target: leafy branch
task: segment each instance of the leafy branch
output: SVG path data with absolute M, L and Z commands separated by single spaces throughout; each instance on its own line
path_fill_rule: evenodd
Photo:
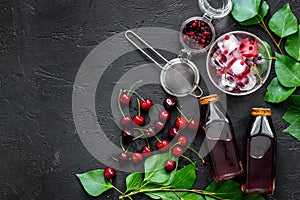
M 268 102 L 273 103 L 279 103 L 288 99 L 300 85 L 300 44 L 300 33 L 299 28 L 300 26 L 288 3 L 275 13 L 271 17 L 268 23 L 265 22 L 265 17 L 269 11 L 269 4 L 264 0 L 247 0 L 243 1 L 237 0 L 233 0 L 232 16 L 242 25 L 254 25 L 259 24 L 262 28 L 269 36 L 280 53 L 275 53 L 276 62 L 274 66 L 277 77 L 273 78 L 267 89 L 264 99 Z M 291 124 L 292 128 L 285 129 L 284 131 L 290 134 L 300 141 L 300 135 L 295 133 L 299 130 L 300 124 L 300 120 L 291 120 L 287 121 L 285 117 L 282 118 Z M 300 102 L 299 95 L 294 95 L 293 98 Z M 290 110 L 294 107 L 292 104 L 285 115 L 290 113 Z M 300 109 L 296 109 L 296 112 L 300 115 Z M 280 39 L 276 40 L 273 32 Z M 284 40 L 286 44 L 282 44 Z M 294 128 L 298 126 L 298 130 Z M 284 47 L 284 50 L 281 48 Z M 286 55 L 284 52 L 285 49 Z
M 90 195 L 96 197 L 109 190 L 114 189 L 120 194 L 119 197 L 120 200 L 128 199 L 133 200 L 135 195 L 141 193 L 146 195 L 153 199 L 174 200 L 223 200 L 228 199 L 263 200 L 264 198 L 260 195 L 244 195 L 240 188 L 240 184 L 234 181 L 230 180 L 222 182 L 213 182 L 203 190 L 195 189 L 192 188 L 196 179 L 196 170 L 195 163 L 192 163 L 180 169 L 176 169 L 168 173 L 163 166 L 166 160 L 170 159 L 170 155 L 167 153 L 162 154 L 157 154 L 150 157 L 145 161 L 144 167 L 145 173 L 137 172 L 133 172 L 126 177 L 126 192 L 121 191 L 113 185 L 112 181 L 106 180 L 104 178 L 104 170 L 96 170 L 77 175 L 86 192 Z M 178 158 L 172 157 L 172 159 L 178 163 Z

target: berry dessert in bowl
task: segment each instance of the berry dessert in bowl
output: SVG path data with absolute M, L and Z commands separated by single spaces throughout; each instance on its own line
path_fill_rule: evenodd
M 241 31 L 233 31 L 225 34 L 218 38 L 212 45 L 208 53 L 206 64 L 208 74 L 210 79 L 216 87 L 227 94 L 236 95 L 247 95 L 259 89 L 266 80 L 270 72 L 271 66 L 271 61 L 269 52 L 265 44 L 256 36 L 250 33 Z

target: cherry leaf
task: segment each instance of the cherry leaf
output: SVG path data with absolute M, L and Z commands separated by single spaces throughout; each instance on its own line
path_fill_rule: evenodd
M 184 200 L 183 196 L 190 193 L 176 192 L 177 193 L 171 192 L 150 192 L 152 193 L 148 192 L 150 193 L 145 193 L 145 194 L 153 199 L 170 200 Z M 196 198 L 195 200 L 197 200 Z M 200 198 L 199 200 L 201 200 Z
M 283 130 L 283 132 L 288 133 L 294 137 L 299 141 L 300 141 L 300 118 L 298 118 L 297 121 L 296 121 L 293 123 L 287 128 Z
M 126 192 L 133 190 L 136 190 L 137 189 L 141 186 L 143 178 L 142 173 L 138 172 L 135 172 L 131 174 L 126 177 Z
M 195 163 L 192 163 L 187 166 L 179 170 L 177 170 L 175 174 L 172 182 L 171 185 L 172 188 L 181 189 L 188 189 L 192 187 L 196 179 L 196 172 Z
M 288 100 L 291 105 L 287 110 L 283 117 L 284 120 L 290 124 L 290 126 L 284 130 L 283 131 L 283 132 L 291 134 L 294 137 L 299 141 L 300 141 L 300 96 L 298 95 L 293 95 Z
M 266 93 L 264 98 L 266 102 L 277 103 L 279 103 L 287 99 L 296 89 L 296 87 L 292 88 L 288 88 L 281 85 L 277 78 L 275 77 L 271 82 L 267 88 L 267 93 Z
M 152 183 L 166 185 L 168 185 L 172 180 L 176 171 L 176 169 L 175 169 L 171 172 L 167 172 L 165 169 L 165 161 L 169 159 L 168 153 L 163 153 L 165 154 L 157 154 L 152 156 L 147 159 L 146 160 L 144 165 L 145 167 L 145 176 L 144 181 L 148 181 Z M 178 161 L 179 160 L 174 158 L 174 159 L 177 163 Z
M 104 170 L 92 170 L 94 171 L 90 171 L 83 174 L 76 174 L 76 175 L 79 179 L 85 190 L 88 194 L 95 197 L 98 196 L 104 192 L 114 187 L 110 181 L 104 179 Z
M 288 54 L 292 57 L 298 61 L 300 61 L 300 30 L 300 25 L 299 24 L 298 30 L 295 34 L 288 36 L 285 44 L 285 49 Z M 297 44 L 299 45 L 294 45 Z
M 297 62 L 290 58 L 291 57 L 286 56 L 276 53 L 276 59 L 277 57 L 275 64 L 275 69 L 278 79 L 283 86 L 288 87 L 295 87 L 300 86 L 300 63 Z
M 217 182 L 213 181 L 205 190 L 207 192 L 214 193 L 214 195 L 227 199 L 242 199 L 243 195 L 243 193 L 240 188 L 240 184 L 234 181 L 230 180 L 222 182 Z
M 298 30 L 298 24 L 297 19 L 295 16 L 292 12 L 288 3 L 284 6 L 284 7 L 277 11 L 272 17 L 269 22 L 269 28 L 277 35 L 282 38 L 283 37 L 285 37 L 297 32 Z
M 239 22 L 241 25 L 252 25 L 259 24 L 264 17 L 266 16 L 269 11 L 269 6 L 266 1 L 262 1 L 259 11 L 259 13 L 255 16 L 252 18 L 245 21 Z
M 181 197 L 182 199 L 180 200 L 205 200 L 205 199 L 202 195 L 193 193 L 190 193 Z
M 258 15 L 260 7 L 261 1 L 262 0 L 243 0 L 245 1 L 237 0 L 232 0 L 233 6 L 232 10 L 231 12 L 233 16 L 237 21 L 242 22 L 250 19 Z
M 290 96 L 290 98 L 288 99 L 288 103 L 293 106 L 296 107 L 300 108 L 300 95 L 294 95 Z

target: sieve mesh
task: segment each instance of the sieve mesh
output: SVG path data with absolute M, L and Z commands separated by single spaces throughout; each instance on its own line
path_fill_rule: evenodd
M 185 94 L 189 93 L 194 90 L 195 86 L 196 79 L 194 70 L 191 67 L 191 66 L 186 63 L 182 62 L 183 63 L 174 63 L 168 66 L 165 71 L 164 78 L 165 76 L 164 81 L 165 87 L 166 87 L 174 94 Z

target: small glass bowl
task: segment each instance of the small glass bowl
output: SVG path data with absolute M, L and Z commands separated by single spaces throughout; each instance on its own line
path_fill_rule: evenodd
M 213 84 L 220 90 L 228 94 L 238 96 L 246 95 L 254 92 L 261 87 L 268 77 L 271 69 L 271 63 L 270 54 L 266 46 L 261 39 L 251 33 L 240 31 L 233 31 L 220 36 L 212 45 L 207 55 L 206 66 L 209 77 Z

